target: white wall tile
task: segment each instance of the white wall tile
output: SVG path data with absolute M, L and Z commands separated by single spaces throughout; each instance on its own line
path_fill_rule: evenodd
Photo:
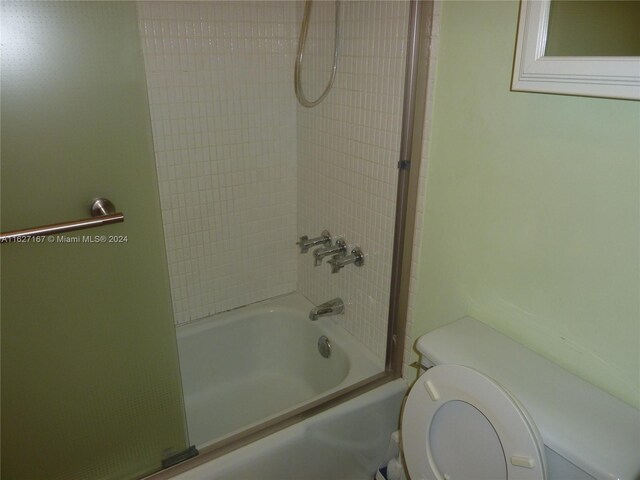
M 166 244 L 176 323 L 180 323 L 295 290 L 297 273 L 294 241 L 296 234 L 296 145 L 295 100 L 291 92 L 292 58 L 298 28 L 294 4 L 283 2 L 144 2 L 138 4 L 140 28 L 146 69 Z
M 316 304 L 339 296 L 346 302 L 345 315 L 337 320 L 383 361 L 385 357 L 397 180 L 399 154 L 408 8 L 408 2 L 366 1 L 361 2 L 342 2 L 339 65 L 334 87 L 322 103 L 311 110 L 298 105 L 297 113 L 298 153 L 298 233 L 316 237 L 325 227 L 335 236 L 344 237 L 349 244 L 361 246 L 366 256 L 364 267 L 346 266 L 340 273 L 331 274 L 329 265 L 314 267 L 311 253 L 298 258 L 298 283 L 300 291 Z M 334 2 L 317 2 L 314 7 L 309 36 L 309 49 L 305 53 L 303 69 L 303 86 L 309 97 L 316 98 L 324 88 L 332 67 Z
M 346 315 L 336 320 L 376 354 L 382 363 L 385 355 L 404 76 L 408 1 L 341 2 L 340 54 L 335 85 L 323 103 L 311 110 L 296 104 L 292 80 L 303 2 L 142 2 L 138 3 L 169 266 L 176 322 L 181 323 L 298 289 L 316 304 L 340 295 L 347 304 Z M 321 94 L 330 75 L 333 57 L 334 2 L 314 2 L 303 70 L 303 86 L 309 98 Z M 339 274 L 331 274 L 328 264 L 313 268 L 312 254 L 298 255 L 294 242 L 299 235 L 317 236 L 325 228 L 365 250 L 365 267 L 346 266 Z

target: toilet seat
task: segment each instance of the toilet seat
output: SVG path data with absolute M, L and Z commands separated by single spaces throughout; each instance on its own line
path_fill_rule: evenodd
M 440 365 L 431 368 L 420 377 L 408 395 L 402 415 L 402 441 L 405 460 L 411 480 L 503 480 L 546 480 L 546 463 L 543 443 L 535 425 L 522 405 L 505 389 L 490 378 L 471 368 L 459 365 Z

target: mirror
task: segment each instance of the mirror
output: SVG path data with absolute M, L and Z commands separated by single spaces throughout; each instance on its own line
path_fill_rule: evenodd
M 594 0 L 588 1 L 561 0 L 551 0 L 550 4 L 545 55 L 550 56 L 640 56 L 640 1 L 629 1 Z
M 521 5 L 512 86 L 511 90 L 640 100 L 640 7 L 640 2 L 623 0 L 522 0 Z

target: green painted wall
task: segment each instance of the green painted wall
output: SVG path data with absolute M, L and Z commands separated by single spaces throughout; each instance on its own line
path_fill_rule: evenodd
M 518 14 L 518 2 L 451 1 L 443 5 L 436 78 L 421 265 L 419 275 L 414 337 L 467 314 L 491 325 L 575 373 L 633 405 L 640 406 L 640 274 L 639 270 L 640 168 L 640 102 L 515 92 L 509 92 Z

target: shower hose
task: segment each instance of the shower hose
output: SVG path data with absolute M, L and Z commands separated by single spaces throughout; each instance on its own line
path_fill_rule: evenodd
M 295 65 L 294 74 L 294 84 L 296 96 L 300 104 L 308 108 L 314 107 L 322 102 L 332 88 L 335 78 L 337 69 L 339 34 L 339 1 L 335 0 L 335 21 L 334 44 L 333 65 L 330 79 L 321 95 L 315 100 L 307 100 L 301 84 L 301 76 L 304 51 L 309 25 L 312 6 L 312 0 L 306 0 L 304 14 L 299 39 Z

